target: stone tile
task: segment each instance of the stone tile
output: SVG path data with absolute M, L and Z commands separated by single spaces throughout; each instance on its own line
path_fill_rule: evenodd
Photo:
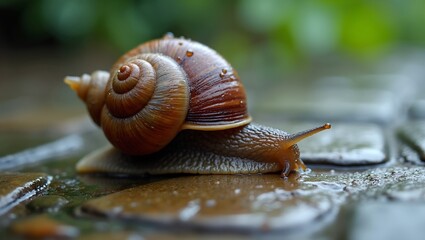
M 407 144 L 417 153 L 421 160 L 425 160 L 425 121 L 411 121 L 403 124 L 398 130 L 398 134 L 399 138 Z
M 335 123 L 330 130 L 316 135 L 306 139 L 299 143 L 299 146 L 301 150 L 301 158 L 307 163 L 316 163 L 342 165 L 365 165 L 383 163 L 388 159 L 385 148 L 385 137 L 381 127 L 373 124 L 343 124 Z
M 379 240 L 392 240 L 407 239 L 411 240 L 418 239 L 423 239 L 425 232 L 425 204 L 421 203 L 389 202 L 362 202 L 355 206 L 352 212 L 352 217 L 351 224 L 348 228 L 348 233 L 345 239 L 356 240 L 370 239 Z
M 51 177 L 43 173 L 0 173 L 0 215 L 6 212 L 21 202 L 24 201 L 46 189 L 49 185 L 52 179 Z
M 295 179 L 285 181 L 277 175 L 201 175 L 170 179 L 132 188 L 86 202 L 82 207 L 82 212 L 119 219 L 130 219 L 170 226 L 177 226 L 185 228 L 200 228 L 208 230 L 258 232 L 293 229 L 314 222 L 318 224 L 325 221 L 326 217 L 335 213 L 334 205 L 326 192 L 315 192 L 315 194 L 305 194 L 301 192 L 292 192 L 297 184 Z

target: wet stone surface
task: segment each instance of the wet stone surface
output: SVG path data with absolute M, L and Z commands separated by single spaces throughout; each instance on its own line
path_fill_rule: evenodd
M 58 211 L 63 207 L 70 202 L 67 199 L 61 196 L 53 195 L 44 195 L 46 196 L 41 196 L 35 199 L 29 203 L 27 204 L 27 208 L 35 212 L 56 212 Z
M 320 137 L 314 138 L 308 138 L 303 141 L 299 145 L 302 150 L 302 158 L 306 163 L 325 164 L 344 165 L 342 166 L 353 165 L 366 165 L 382 163 L 388 159 L 388 155 L 386 152 L 386 147 L 385 136 L 380 126 L 373 124 L 359 124 L 338 124 L 334 126 L 331 133 L 325 131 Z
M 422 239 L 425 234 L 425 230 L 423 227 L 425 223 L 425 204 L 421 203 L 399 202 L 362 202 L 355 206 L 351 209 L 352 219 L 352 227 L 347 231 L 346 239 L 360 240 L 361 239 Z M 409 219 L 415 216 L 413 221 L 405 221 L 405 219 Z
M 51 181 L 52 177 L 49 176 L 43 173 L 0 173 L 0 214 L 3 214 L 21 202 L 27 200 L 32 197 L 38 194 L 44 190 L 48 187 Z
M 399 135 L 402 141 L 403 141 L 411 148 L 416 152 L 421 160 L 425 161 L 425 121 L 410 121 L 400 127 L 399 131 Z
M 29 218 L 23 220 L 17 221 L 11 225 L 11 231 L 17 235 L 24 236 L 30 238 L 44 239 L 49 238 L 54 238 L 58 239 L 63 238 L 63 239 L 76 237 L 80 234 L 78 228 L 71 226 L 69 226 L 52 219 L 45 215 L 41 215 Z
M 250 232 L 254 231 L 268 231 L 290 229 L 320 219 L 335 212 L 333 208 L 332 200 L 326 193 L 290 191 L 298 184 L 296 178 L 289 181 L 284 181 L 277 175 L 269 175 L 206 175 L 175 178 L 128 189 L 117 193 L 89 201 L 82 205 L 82 211 L 86 213 L 105 216 L 109 218 L 115 218 L 130 219 L 167 225 L 171 227 L 179 225 L 188 228 L 200 228 L 210 230 L 229 230 Z
M 333 124 L 331 129 L 299 142 L 301 157 L 310 169 L 303 173 L 290 175 L 286 180 L 275 174 L 227 175 L 183 175 L 145 176 L 77 174 L 75 168 L 77 162 L 89 153 L 104 146 L 107 140 L 88 120 L 51 121 L 54 111 L 46 110 L 40 112 L 52 114 L 48 119 L 42 116 L 31 118 L 34 123 L 26 124 L 23 117 L 37 112 L 42 106 L 31 105 L 32 111 L 28 112 L 0 103 L 1 114 L 8 117 L 0 120 L 1 140 L 0 153 L 0 239 L 41 238 L 116 239 L 260 239 L 413 239 L 424 235 L 425 169 L 425 130 L 423 105 L 425 81 L 424 58 L 414 58 L 401 60 L 397 59 L 382 68 L 386 70 L 384 75 L 318 77 L 307 84 L 278 83 L 267 91 L 256 92 L 249 101 L 250 113 L 256 122 L 293 133 L 329 122 Z M 79 102 L 73 94 L 69 102 Z M 70 117 L 66 114 L 57 117 L 62 120 Z

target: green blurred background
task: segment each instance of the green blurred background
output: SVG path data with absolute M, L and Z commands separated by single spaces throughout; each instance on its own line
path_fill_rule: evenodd
M 213 46 L 232 60 L 239 61 L 257 56 L 258 51 L 266 51 L 277 64 L 297 63 L 336 54 L 342 54 L 361 59 L 381 56 L 395 48 L 406 45 L 425 46 L 425 2 L 421 0 L 386 0 L 376 1 L 362 0 L 340 1 L 325 0 L 319 1 L 255 0 L 224 1 L 174 0 L 141 1 L 131 0 L 118 1 L 98 0 L 91 1 L 83 0 L 1 0 L 0 4 L 1 30 L 1 44 L 12 48 L 32 47 L 57 47 L 67 49 L 79 48 L 84 45 L 98 43 L 107 45 L 117 53 L 125 51 L 146 40 L 159 37 L 166 32 L 173 32 L 178 36 L 182 35 Z
M 324 0 L 320 1 L 248 0 L 227 1 L 211 0 L 204 1 L 196 0 L 126 0 L 122 1 L 100 0 L 0 0 L 0 95 L 0 108 L 3 112 L 19 106 L 22 111 L 38 104 L 50 105 L 79 104 L 74 95 L 63 85 L 62 80 L 65 75 L 78 75 L 98 69 L 108 70 L 117 57 L 126 51 L 145 41 L 160 37 L 169 32 L 204 43 L 221 53 L 239 72 L 250 93 L 256 88 L 271 89 L 275 84 L 281 88 L 288 81 L 312 81 L 320 76 L 343 75 L 358 71 L 363 72 L 372 71 L 375 64 L 399 53 L 425 49 L 425 0 L 350 0 L 346 1 Z

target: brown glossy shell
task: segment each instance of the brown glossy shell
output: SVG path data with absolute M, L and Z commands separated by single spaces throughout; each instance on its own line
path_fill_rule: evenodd
M 163 39 L 153 40 L 146 43 L 142 44 L 123 55 L 114 65 L 111 70 L 112 74 L 128 59 L 137 55 L 147 53 L 155 53 L 164 55 L 173 59 L 183 70 L 187 77 L 190 92 L 189 107 L 183 129 L 210 130 L 226 129 L 247 124 L 252 120 L 247 113 L 246 98 L 246 93 L 237 73 L 226 60 L 215 51 L 200 43 L 180 38 L 176 38 L 164 37 Z
M 228 129 L 248 124 L 251 120 L 247 112 L 245 91 L 237 74 L 225 60 L 213 50 L 199 43 L 183 39 L 176 39 L 167 37 L 142 44 L 124 55 L 114 64 L 110 72 L 110 78 L 106 85 L 104 97 L 99 95 L 99 99 L 104 99 L 104 105 L 98 122 L 110 142 L 124 153 L 135 155 L 143 155 L 157 152 L 173 140 L 176 135 L 183 129 L 210 131 Z M 91 104 L 86 100 L 87 106 Z

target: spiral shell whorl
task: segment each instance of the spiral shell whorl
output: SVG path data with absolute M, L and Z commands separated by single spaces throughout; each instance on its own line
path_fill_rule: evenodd
M 111 79 L 106 91 L 106 105 L 112 116 L 119 118 L 124 118 L 132 116 L 136 114 L 143 109 L 150 100 L 155 89 L 156 77 L 155 70 L 150 63 L 142 59 L 136 59 L 132 58 L 128 62 L 124 63 L 120 69 L 112 75 Z M 125 76 L 120 70 L 125 68 Z M 125 78 L 122 78 L 123 74 Z
M 189 91 L 186 76 L 178 64 L 169 57 L 157 54 L 141 54 L 129 59 L 111 73 L 111 77 L 106 89 L 105 107 L 102 112 L 101 125 L 106 136 L 113 145 L 125 153 L 133 155 L 149 154 L 159 150 L 169 143 L 181 129 L 187 114 L 189 102 Z

